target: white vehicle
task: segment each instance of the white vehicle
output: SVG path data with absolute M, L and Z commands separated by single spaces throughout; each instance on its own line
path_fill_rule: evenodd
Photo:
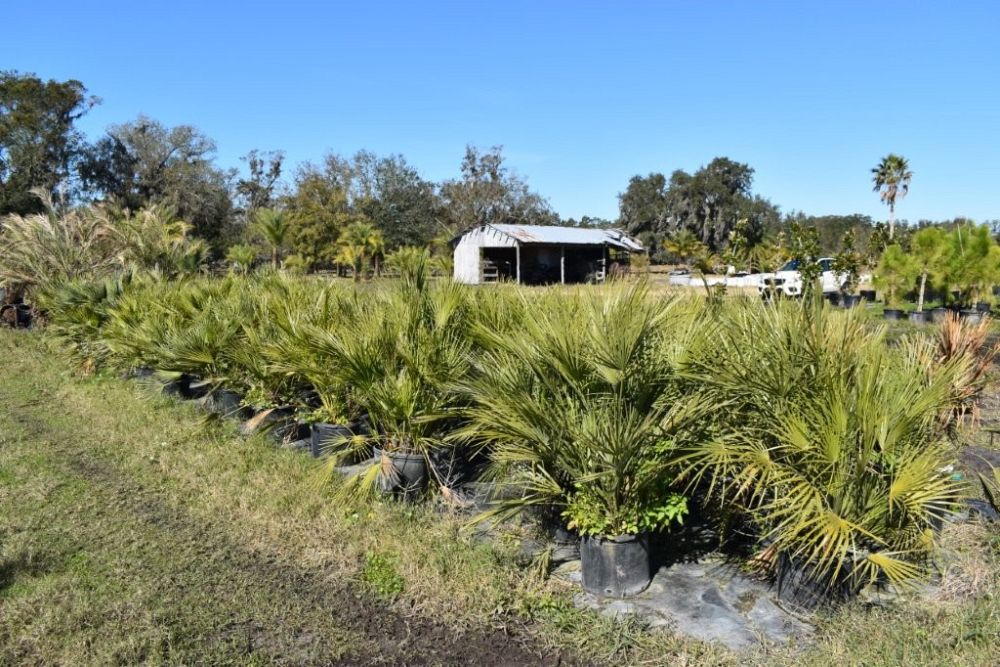
M 771 296 L 779 293 L 789 297 L 799 297 L 802 293 L 802 277 L 799 271 L 799 260 L 791 260 L 775 273 L 763 273 L 758 275 L 757 287 L 762 296 Z M 848 275 L 844 273 L 838 274 L 832 270 L 833 258 L 821 258 L 817 261 L 822 270 L 821 277 L 822 293 L 827 294 L 839 292 L 848 280 Z

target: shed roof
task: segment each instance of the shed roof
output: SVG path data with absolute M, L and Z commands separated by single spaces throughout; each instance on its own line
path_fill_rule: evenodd
M 506 224 L 490 224 L 485 226 L 490 227 L 513 238 L 522 244 L 604 245 L 609 245 L 632 251 L 640 251 L 644 248 L 641 243 L 617 229 L 585 228 L 565 226 L 522 225 Z

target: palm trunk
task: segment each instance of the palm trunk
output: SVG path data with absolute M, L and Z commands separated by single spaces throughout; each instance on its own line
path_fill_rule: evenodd
M 921 278 L 918 297 L 917 312 L 923 312 L 923 306 L 926 282 L 927 278 L 927 272 L 926 270 L 921 273 Z
M 277 247 L 272 247 L 272 266 L 276 271 L 279 267 L 279 253 Z
M 891 202 L 890 205 L 889 228 L 889 238 L 891 242 L 894 237 L 894 229 L 895 225 L 894 212 L 894 202 Z

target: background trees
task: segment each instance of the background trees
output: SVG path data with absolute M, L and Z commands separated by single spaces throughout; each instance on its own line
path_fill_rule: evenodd
M 531 190 L 522 178 L 508 169 L 503 163 L 502 148 L 497 146 L 483 152 L 472 146 L 468 146 L 461 165 L 461 175 L 459 179 L 445 181 L 441 186 L 441 193 L 444 219 L 449 231 L 453 233 L 475 225 L 486 223 L 498 224 L 507 223 L 538 225 L 559 224 L 559 217 L 549 206 L 544 198 Z
M 622 227 L 652 249 L 652 261 L 685 261 L 699 253 L 678 252 L 678 247 L 693 243 L 742 270 L 774 269 L 796 251 L 784 242 L 807 229 L 815 232 L 818 256 L 832 256 L 842 251 L 841 241 L 849 231 L 866 266 L 875 266 L 891 241 L 909 253 L 911 225 L 896 230 L 895 205 L 908 191 L 912 175 L 906 158 L 890 153 L 872 170 L 874 187 L 889 208 L 888 228 L 861 214 L 812 216 L 798 211 L 781 216 L 777 206 L 752 191 L 754 169 L 747 164 L 719 156 L 692 173 L 681 170 L 633 176 L 619 197 L 619 217 L 614 221 L 589 216 L 562 221 L 546 200 L 506 164 L 501 148 L 466 147 L 457 177 L 433 183 L 400 155 L 379 156 L 364 150 L 347 157 L 330 152 L 319 165 L 304 162 L 287 182 L 283 152 L 252 149 L 242 159 L 242 170 L 219 168 L 214 141 L 192 125 L 169 126 L 146 116 L 110 127 L 89 146 L 75 124 L 97 101 L 79 81 L 44 81 L 36 76 L 0 71 L 0 214 L 42 212 L 45 208 L 30 190 L 40 186 L 61 214 L 84 202 L 103 203 L 125 213 L 160 207 L 187 225 L 188 236 L 203 240 L 216 259 L 229 247 L 265 241 L 274 262 L 276 251 L 292 251 L 291 264 L 309 270 L 336 263 L 344 230 L 354 223 L 371 224 L 379 233 L 386 253 L 405 246 L 429 247 L 440 264 L 450 256 L 447 241 L 461 230 L 484 223 L 565 224 L 586 227 Z M 951 273 L 924 277 L 921 283 L 949 281 L 954 289 L 970 289 L 966 255 L 950 251 Z M 275 244 L 255 223 L 261 210 L 283 210 L 281 243 Z M 921 221 L 915 226 L 954 229 L 968 221 Z M 987 234 L 1000 234 L 1000 222 L 993 221 Z
M 213 141 L 192 126 L 182 125 L 170 128 L 146 116 L 139 116 L 136 120 L 109 128 L 108 133 L 89 148 L 80 166 L 80 174 L 85 186 L 93 195 L 122 207 L 134 210 L 154 204 L 166 204 L 191 225 L 195 234 L 212 244 L 220 245 L 232 221 L 233 205 L 230 192 L 233 174 L 214 167 L 216 146 Z
M 751 192 L 753 168 L 720 156 L 691 175 L 681 169 L 673 172 L 668 182 L 662 174 L 654 173 L 645 177 L 635 176 L 630 180 L 628 187 L 619 197 L 620 212 L 619 225 L 655 246 L 665 236 L 686 230 L 715 252 L 726 246 L 730 234 L 738 221 L 745 221 L 744 233 L 752 246 L 761 241 L 768 225 L 774 226 L 779 220 L 778 207 Z
M 45 81 L 32 74 L 22 74 L 12 71 L 0 71 L 0 215 L 11 213 L 24 215 L 43 212 L 46 206 L 31 190 L 42 187 L 57 205 L 63 206 L 69 199 L 70 180 L 84 144 L 83 136 L 74 123 L 99 101 L 96 97 L 88 96 L 85 86 L 75 79 L 62 82 L 53 80 Z
M 345 192 L 348 206 L 356 213 L 368 219 L 383 233 L 387 247 L 392 250 L 405 245 L 426 245 L 437 235 L 441 212 L 435 184 L 422 178 L 417 170 L 400 155 L 379 157 L 367 151 L 359 151 L 350 160 L 334 154 L 326 156 L 324 174 Z

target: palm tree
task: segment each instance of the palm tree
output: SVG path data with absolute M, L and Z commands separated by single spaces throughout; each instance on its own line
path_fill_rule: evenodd
M 347 226 L 341 233 L 339 240 L 340 249 L 339 255 L 343 259 L 337 260 L 351 265 L 354 270 L 356 280 L 360 280 L 360 275 L 366 268 L 369 258 L 375 259 L 375 269 L 377 274 L 379 269 L 377 258 L 384 250 L 385 245 L 383 233 L 373 224 L 365 220 L 357 220 Z
M 245 275 L 250 271 L 256 259 L 257 253 L 256 249 L 251 246 L 243 244 L 239 244 L 228 247 L 226 255 L 226 260 L 235 266 L 235 268 Z
M 255 216 L 255 229 L 264 239 L 271 248 L 272 264 L 275 269 L 279 267 L 280 250 L 286 243 L 290 230 L 288 218 L 283 212 L 272 209 L 259 209 Z
M 702 253 L 705 248 L 704 244 L 689 230 L 684 229 L 677 232 L 670 237 L 664 240 L 663 245 L 665 250 L 678 258 L 686 265 L 691 258 Z
M 890 213 L 889 220 L 889 238 L 893 240 L 895 221 L 894 212 L 896 201 L 903 198 L 907 194 L 912 175 L 907 161 L 904 157 L 894 154 L 889 154 L 872 170 L 874 186 L 874 191 L 879 193 L 881 200 L 889 206 Z

